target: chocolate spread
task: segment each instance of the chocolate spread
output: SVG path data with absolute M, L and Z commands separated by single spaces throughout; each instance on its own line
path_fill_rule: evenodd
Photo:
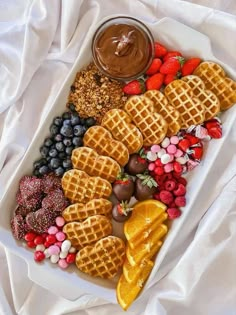
M 95 48 L 97 61 L 105 72 L 114 77 L 121 77 L 126 78 L 134 76 L 143 71 L 149 62 L 151 52 L 149 39 L 143 30 L 132 25 L 124 24 L 116 24 L 109 26 L 99 35 L 95 44 Z

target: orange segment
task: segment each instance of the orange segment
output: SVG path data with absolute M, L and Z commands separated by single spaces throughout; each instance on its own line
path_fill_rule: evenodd
M 153 231 L 147 240 L 146 239 L 144 243 L 142 243 L 137 247 L 133 249 L 128 245 L 126 251 L 126 255 L 129 262 L 132 266 L 139 265 L 144 258 L 149 259 L 159 250 L 162 244 L 163 243 L 159 240 L 167 233 L 168 229 L 167 226 L 163 224 L 161 224 L 158 228 L 158 229 Z
M 137 282 L 144 268 L 147 268 L 147 265 L 153 264 L 153 262 L 149 260 L 145 259 L 142 261 L 141 261 L 140 265 L 133 266 L 129 263 L 128 259 L 126 259 L 123 265 L 123 273 L 125 278 L 127 282 L 132 283 Z
M 133 240 L 137 237 L 139 237 L 140 233 L 141 233 L 149 228 L 152 224 L 161 214 L 165 212 L 166 208 L 167 208 L 165 204 L 164 204 L 159 201 L 151 199 L 136 203 L 134 206 L 131 217 L 125 222 L 124 227 L 124 233 L 128 241 Z
M 130 283 L 126 281 L 126 280 L 123 273 L 119 279 L 116 290 L 118 303 L 119 303 L 124 310 L 126 310 L 130 306 L 142 289 L 144 284 L 148 277 L 154 265 L 152 261 L 148 261 L 146 265 L 142 270 L 139 277 L 138 281 Z
M 136 248 L 139 244 L 145 242 L 145 240 L 149 237 L 151 233 L 155 230 L 168 218 L 168 214 L 165 212 L 164 212 L 155 220 L 149 228 L 141 232 L 139 236 L 134 239 L 132 239 L 129 241 L 129 245 L 131 248 L 132 249 Z

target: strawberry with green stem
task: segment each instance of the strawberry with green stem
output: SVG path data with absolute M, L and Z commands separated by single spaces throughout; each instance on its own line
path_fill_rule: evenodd
M 136 174 L 137 178 L 135 184 L 135 191 L 134 195 L 137 200 L 142 201 L 142 200 L 151 199 L 153 195 L 156 191 L 157 186 L 158 186 L 156 181 L 153 178 L 153 177 L 147 174 Z
M 143 173 L 147 170 L 148 166 L 147 158 L 146 157 L 145 150 L 142 148 L 139 152 L 131 155 L 128 162 L 126 166 L 126 172 L 131 175 L 134 175 Z
M 134 183 L 132 179 L 128 174 L 122 173 L 121 173 L 113 184 L 113 193 L 119 202 L 120 201 L 129 201 L 132 196 L 134 192 Z
M 115 207 L 113 207 L 112 214 L 114 220 L 118 222 L 123 222 L 127 220 L 130 216 L 133 209 L 128 203 L 127 201 L 123 201 L 120 203 Z

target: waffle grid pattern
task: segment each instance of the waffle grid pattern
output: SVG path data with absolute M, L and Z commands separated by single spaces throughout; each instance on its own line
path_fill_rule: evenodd
M 107 236 L 112 233 L 112 225 L 110 221 L 107 217 L 100 215 L 96 215 L 88 218 L 84 221 L 80 223 L 81 222 L 71 222 L 66 224 L 63 228 L 63 232 L 66 233 L 67 237 L 75 248 L 79 249 L 87 245 L 93 244 L 102 238 Z
M 108 112 L 105 115 L 102 121 L 102 126 L 109 130 L 112 134 L 115 139 L 122 142 L 128 149 L 130 154 L 137 152 L 141 149 L 143 143 L 143 139 L 142 135 L 136 126 L 131 123 L 131 119 L 130 118 L 125 111 L 118 109 L 113 109 Z
M 72 160 L 73 168 L 75 168 L 86 172 L 88 175 L 93 176 L 99 176 L 109 181 L 109 182 L 113 182 L 121 171 L 121 169 L 119 165 L 116 161 L 109 157 L 105 156 L 101 156 L 96 153 L 97 152 L 92 149 L 87 147 L 81 147 L 73 150 L 71 160 Z
M 112 158 L 118 162 L 121 166 L 124 166 L 128 161 L 129 157 L 129 153 L 127 148 L 123 143 L 113 139 L 111 133 L 107 130 L 104 128 L 100 126 L 94 126 L 90 128 L 89 128 L 85 134 L 83 139 L 84 143 L 84 145 L 89 147 L 95 150 L 98 154 L 108 156 Z
M 93 247 L 89 246 L 85 247 L 79 251 L 76 257 L 76 264 L 78 269 L 94 277 L 108 278 L 112 278 L 116 274 L 118 270 L 123 264 L 125 257 L 125 244 L 121 239 L 114 236 L 108 236 L 98 241 Z

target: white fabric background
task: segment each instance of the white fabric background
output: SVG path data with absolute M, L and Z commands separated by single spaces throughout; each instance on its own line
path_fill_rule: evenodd
M 14 171 L 30 143 L 35 132 L 46 116 L 56 94 L 72 65 L 91 25 L 97 22 L 106 15 L 117 13 L 130 14 L 147 21 L 155 21 L 165 16 L 174 18 L 208 35 L 211 39 L 214 55 L 235 69 L 236 65 L 236 0 L 194 0 L 190 1 L 170 0 L 113 0 L 0 0 L 0 198 L 7 187 Z M 174 268 L 144 294 L 142 298 L 129 309 L 126 314 L 146 315 L 236 315 L 236 309 L 236 175 L 232 166 L 230 180 L 199 223 L 195 235 L 184 244 L 180 244 Z M 68 301 L 36 285 L 28 279 L 26 264 L 19 258 L 9 253 L 0 244 L 0 315 L 18 314 L 23 315 L 56 315 L 67 314 L 71 315 L 124 314 L 120 307 L 84 294 L 75 302 Z M 228 136 L 236 139 L 236 125 Z

